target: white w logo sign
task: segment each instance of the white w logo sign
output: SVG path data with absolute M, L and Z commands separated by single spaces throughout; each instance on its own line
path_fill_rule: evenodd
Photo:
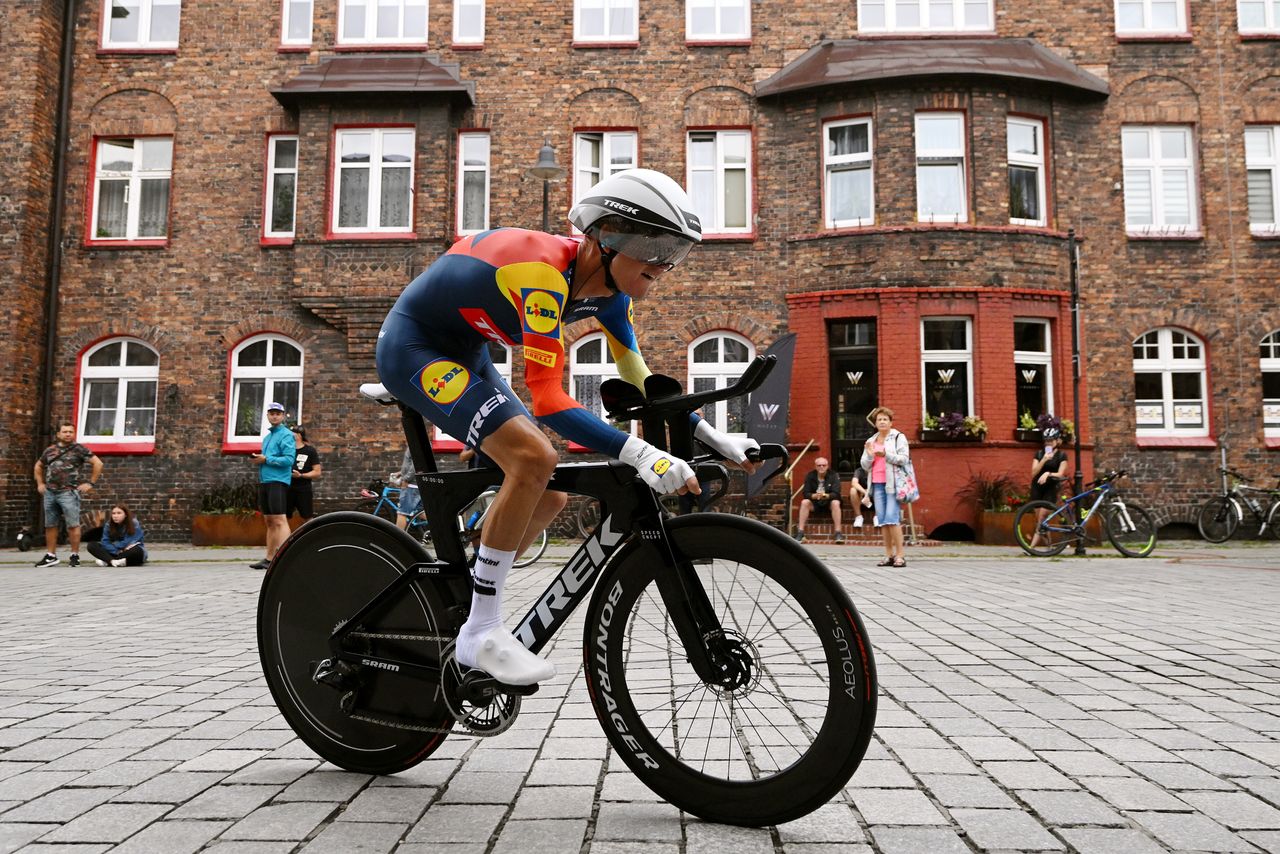
M 847 371 L 846 376 L 851 385 L 859 385 L 864 372 L 860 371 L 856 372 L 851 371 Z
M 1038 371 L 1034 369 L 1025 369 L 1021 371 L 1024 382 L 1029 384 L 1034 382 L 1037 375 Z
M 768 404 L 760 403 L 759 406 L 762 416 L 766 422 L 771 421 L 779 408 L 779 404 Z
M 938 369 L 937 374 L 940 382 L 946 384 L 951 382 L 955 372 L 955 369 Z

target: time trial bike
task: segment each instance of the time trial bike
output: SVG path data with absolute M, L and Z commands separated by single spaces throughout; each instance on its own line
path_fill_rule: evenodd
M 601 520 L 515 627 L 514 634 L 535 654 L 544 648 L 588 595 L 581 660 L 590 702 L 616 754 L 646 785 L 673 805 L 707 820 L 754 826 L 782 823 L 810 813 L 840 791 L 863 759 L 874 725 L 877 696 L 873 651 L 861 619 L 843 587 L 813 554 L 776 529 L 754 520 L 714 512 L 670 518 L 632 467 L 615 461 L 560 464 L 547 488 L 588 496 L 601 502 Z M 287 723 L 317 754 L 341 768 L 385 775 L 411 767 L 432 754 L 451 735 L 494 736 L 514 724 L 522 699 L 538 686 L 510 686 L 457 664 L 453 644 L 471 602 L 471 577 L 456 525 L 457 512 L 502 475 L 491 469 L 437 472 L 422 418 L 399 403 L 437 553 L 431 560 L 416 540 L 375 516 L 351 512 L 325 514 L 297 530 L 280 549 L 264 578 L 258 613 L 259 650 L 266 681 Z M 761 356 L 729 388 L 685 395 L 674 379 L 650 376 L 643 392 L 611 379 L 600 390 L 615 419 L 640 418 L 648 440 L 691 462 L 700 478 L 725 477 L 724 466 L 709 455 L 695 455 L 689 413 L 704 405 L 755 389 L 774 362 Z M 767 444 L 759 457 L 786 461 L 785 447 Z

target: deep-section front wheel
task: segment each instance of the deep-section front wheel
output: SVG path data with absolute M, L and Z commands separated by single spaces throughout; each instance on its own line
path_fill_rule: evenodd
M 322 758 L 349 771 L 380 774 L 395 773 L 419 763 L 442 743 L 446 734 L 391 727 L 358 719 L 363 717 L 410 722 L 425 728 L 448 730 L 454 721 L 440 695 L 440 686 L 392 672 L 366 667 L 330 669 L 327 683 L 314 678 L 330 655 L 329 638 L 338 623 L 351 617 L 414 563 L 426 559 L 421 548 L 410 536 L 379 518 L 354 511 L 321 515 L 293 535 L 282 548 L 264 580 L 258 611 L 259 652 L 265 677 L 280 712 L 298 736 Z M 439 645 L 411 639 L 442 634 L 439 628 L 444 605 L 434 585 L 414 581 L 395 603 L 360 626 L 348 643 L 353 650 L 399 660 L 422 660 L 424 651 L 437 660 Z
M 1218 543 L 1224 542 L 1232 537 L 1241 521 L 1239 509 L 1233 501 L 1225 497 L 1219 496 L 1209 500 L 1201 507 L 1197 517 L 1197 527 L 1202 537 L 1209 542 Z
M 1106 508 L 1104 518 L 1106 534 L 1113 546 L 1124 555 L 1130 557 L 1145 557 L 1153 551 L 1157 542 L 1157 528 L 1150 514 L 1144 509 L 1127 501 L 1122 504 L 1118 503 L 1111 504 Z
M 1071 522 L 1066 511 L 1053 517 L 1054 512 L 1058 509 L 1058 505 L 1047 501 L 1030 501 L 1020 507 L 1015 516 L 1014 523 L 1015 536 L 1020 547 L 1028 554 L 1034 556 L 1053 556 L 1062 552 L 1075 535 L 1064 530 L 1070 526 Z M 1045 518 L 1041 520 L 1041 510 Z
M 852 602 L 830 572 L 805 549 L 762 523 L 723 514 L 696 514 L 668 521 L 667 529 L 679 553 L 689 560 L 725 633 L 710 640 L 734 676 L 723 684 L 705 683 L 692 668 L 656 581 L 656 574 L 668 571 L 651 548 L 635 542 L 608 567 L 592 598 L 585 625 L 585 663 L 592 704 L 615 750 L 648 787 L 679 808 L 708 820 L 750 826 L 771 825 L 798 818 L 822 806 L 844 786 L 864 756 L 874 723 L 877 690 L 871 645 Z

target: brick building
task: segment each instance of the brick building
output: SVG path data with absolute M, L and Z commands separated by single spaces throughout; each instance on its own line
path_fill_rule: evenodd
M 284 400 L 326 456 L 319 503 L 339 507 L 361 481 L 394 468 L 402 442 L 392 415 L 356 400 L 355 385 L 371 376 L 375 330 L 399 289 L 459 235 L 501 225 L 540 227 L 544 183 L 525 174 L 546 139 L 568 174 L 549 185 L 552 228 L 562 228 L 574 196 L 610 170 L 638 164 L 672 173 L 690 189 L 710 236 L 636 318 L 650 366 L 699 386 L 723 382 L 785 331 L 798 333 L 790 438 L 847 461 L 867 434 L 860 417 L 875 404 L 890 405 L 913 444 L 925 494 L 917 510 L 927 529 L 974 518 L 953 496 L 973 471 L 1026 472 L 1032 446 L 1016 440 L 1020 414 L 1072 414 L 1067 229 L 1080 237 L 1083 371 L 1081 422 L 1089 467 L 1127 466 L 1162 522 L 1185 521 L 1213 485 L 1218 442 L 1229 443 L 1232 464 L 1259 475 L 1273 468 L 1280 435 L 1279 232 L 1280 26 L 1273 3 L 1160 0 L 1012 3 L 1002 0 L 820 0 L 796 4 L 717 0 L 568 0 L 558 4 L 472 0 L 87 0 L 61 1 L 20 0 L 0 8 L 0 36 L 10 80 L 4 112 L 6 188 L 0 244 L 9 296 L 0 356 L 10 368 L 0 380 L 0 532 L 9 537 L 29 514 L 31 461 L 44 440 L 41 421 L 69 415 L 107 464 L 99 499 L 130 503 L 157 537 L 183 538 L 200 496 L 215 484 L 250 474 L 242 452 L 256 445 L 266 400 Z M 571 390 L 587 401 L 610 368 L 592 328 L 571 329 Z M 950 411 L 985 419 L 985 439 L 961 444 L 920 440 L 925 417 Z M 65 130 L 65 189 L 59 191 L 55 133 Z M 721 409 L 721 426 L 739 426 L 742 410 Z M 59 123 L 60 82 L 67 83 L 68 113 Z

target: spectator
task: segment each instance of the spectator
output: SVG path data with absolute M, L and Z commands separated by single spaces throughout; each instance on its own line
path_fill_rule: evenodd
M 868 416 L 878 431 L 866 441 L 860 463 L 870 474 L 871 489 L 877 522 L 881 527 L 886 556 L 877 566 L 905 567 L 904 539 L 900 521 L 900 510 L 897 498 L 897 479 L 901 471 L 900 467 L 909 460 L 909 445 L 905 436 L 892 427 L 894 413 L 886 407 L 877 407 Z
M 270 402 L 267 407 L 267 417 L 270 427 L 263 439 L 261 452 L 251 455 L 251 461 L 259 467 L 259 507 L 266 523 L 266 558 L 249 565 L 255 569 L 266 569 L 289 533 L 286 511 L 288 490 L 291 480 L 291 473 L 296 460 L 296 444 L 293 434 L 284 424 L 286 413 L 285 408 L 280 402 Z
M 116 504 L 111 507 L 108 522 L 103 528 L 100 542 L 89 542 L 87 547 L 98 566 L 138 566 L 143 564 L 149 559 L 143 543 L 144 532 L 141 524 L 125 505 Z
M 842 543 L 844 539 L 841 529 L 841 514 L 840 481 L 838 474 L 831 469 L 827 458 L 819 457 L 814 460 L 815 468 L 806 475 L 802 495 L 798 527 L 795 536 L 795 540 L 803 542 L 805 538 L 805 528 L 810 514 L 815 510 L 828 509 L 834 525 L 836 543 Z
M 313 481 L 320 478 L 323 472 L 320 458 L 315 448 L 308 443 L 305 429 L 297 424 L 290 428 L 294 436 L 297 449 L 286 501 L 286 519 L 291 518 L 295 510 L 304 522 L 314 517 L 313 498 Z
M 1056 504 L 1059 500 L 1069 463 L 1066 453 L 1061 450 L 1062 436 L 1059 428 L 1049 427 L 1043 430 L 1044 447 L 1037 451 L 1031 465 L 1031 474 L 1030 501 L 1046 501 Z M 1030 546 L 1034 548 L 1042 545 L 1038 524 Z M 1043 521 L 1049 514 L 1049 509 L 1042 508 L 1037 511 L 1038 520 Z
M 55 443 L 46 448 L 34 465 L 34 478 L 43 501 L 46 553 L 36 566 L 45 567 L 58 564 L 57 548 L 59 523 L 66 522 L 70 552 L 69 566 L 79 567 L 81 495 L 92 490 L 102 472 L 102 462 L 91 450 L 75 441 L 75 425 L 68 421 L 59 422 Z M 89 462 L 91 469 L 88 481 L 82 481 L 82 467 Z
M 860 529 L 864 526 L 863 507 L 870 508 L 872 504 L 868 483 L 868 472 L 859 465 L 854 473 L 850 483 L 850 502 L 857 514 L 852 527 Z
M 393 479 L 398 479 L 401 491 L 399 504 L 397 511 L 396 526 L 403 530 L 407 528 L 409 520 L 418 514 L 422 508 L 420 495 L 415 473 L 415 468 L 410 449 L 406 447 L 399 472 Z

